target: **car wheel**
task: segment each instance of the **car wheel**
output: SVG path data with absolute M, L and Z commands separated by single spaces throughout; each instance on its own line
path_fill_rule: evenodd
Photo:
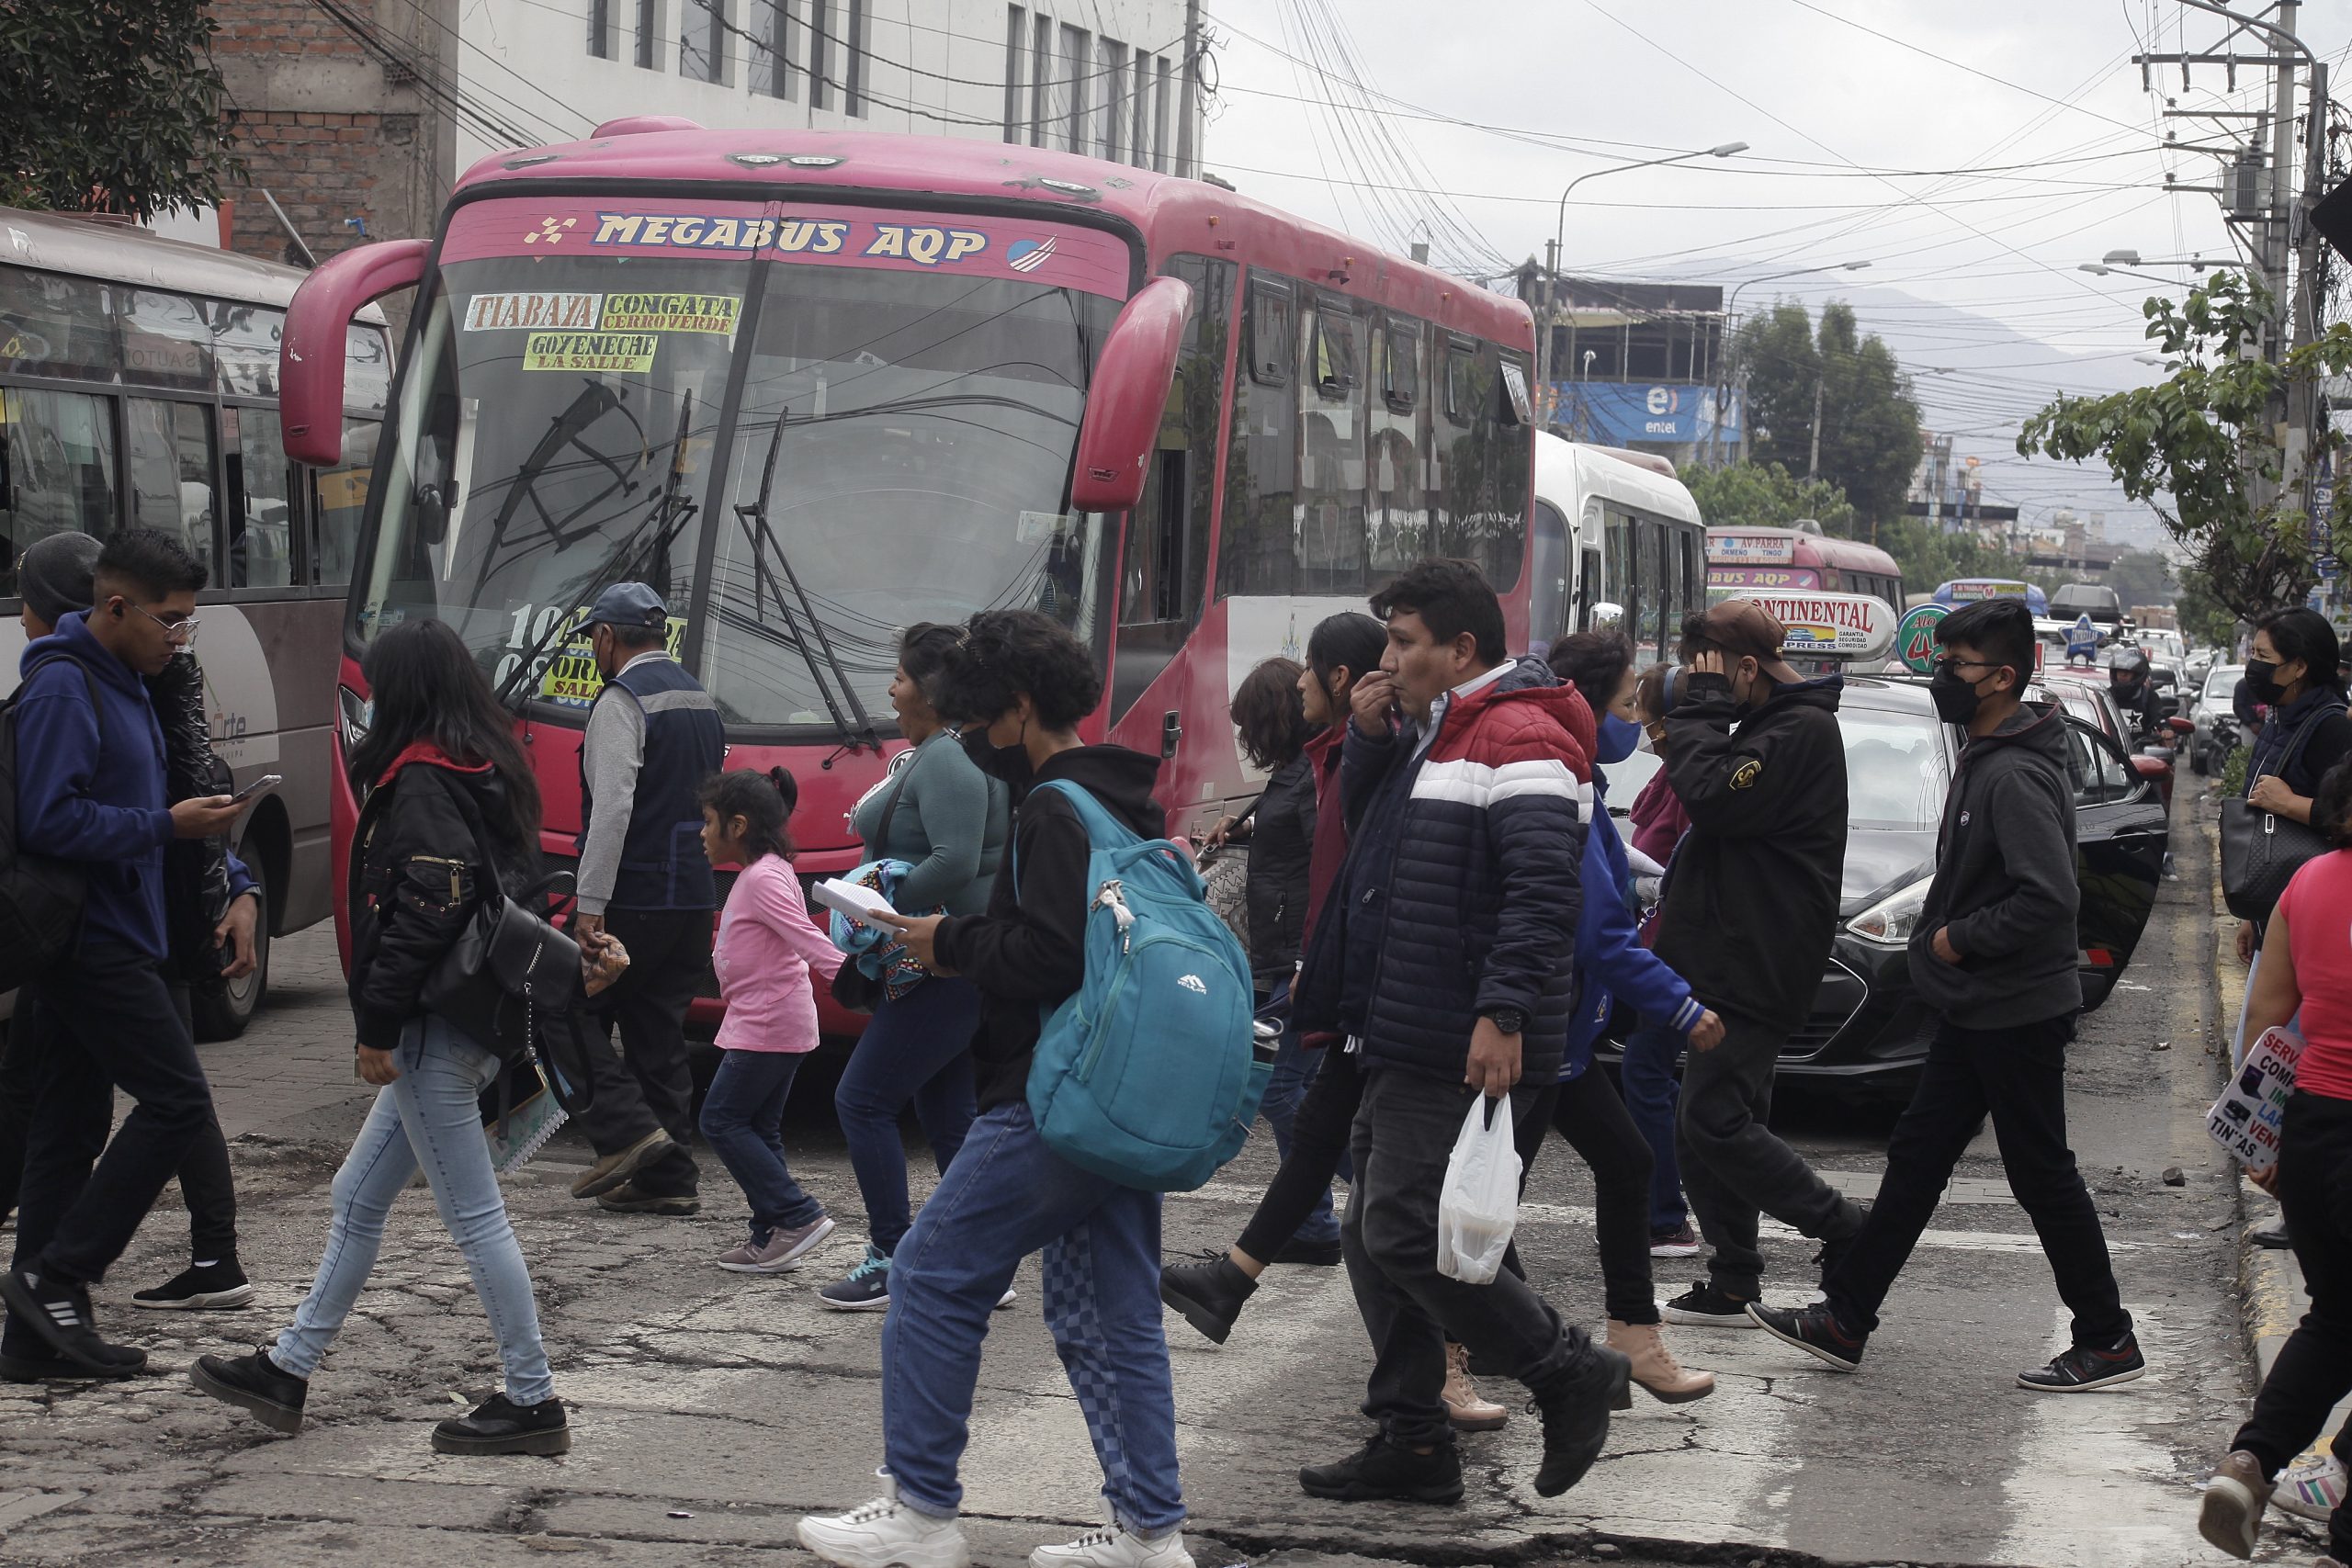
M 270 954 L 269 915 L 266 886 L 256 883 L 254 895 L 256 901 L 255 966 L 248 976 L 198 992 L 192 998 L 191 1009 L 195 1036 L 200 1042 L 229 1040 L 242 1035 L 259 1009 L 266 987 Z

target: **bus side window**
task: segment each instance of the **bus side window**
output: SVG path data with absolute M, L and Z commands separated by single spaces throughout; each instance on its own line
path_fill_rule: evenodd
M 1427 415 L 1426 400 L 1419 397 L 1425 333 L 1421 322 L 1393 314 L 1376 324 L 1372 340 L 1374 364 L 1380 368 L 1379 395 L 1367 403 L 1367 564 L 1375 580 L 1396 572 L 1428 553 L 1428 529 L 1418 423 Z
M 311 529 L 310 565 L 311 581 L 322 586 L 345 586 L 351 579 L 380 431 L 379 421 L 345 417 L 343 463 L 333 470 L 310 471 Z
M 1352 592 L 1365 588 L 1365 548 L 1363 458 L 1365 390 L 1354 362 L 1357 322 L 1342 303 L 1327 299 L 1301 304 L 1302 366 L 1297 383 L 1299 447 L 1295 592 L 1320 593 Z
M 1295 590 L 1294 513 L 1297 466 L 1297 404 L 1288 391 L 1292 349 L 1292 286 L 1287 279 L 1254 272 L 1250 273 L 1245 342 L 1249 374 L 1237 378 L 1222 491 L 1224 497 L 1217 570 L 1217 595 L 1290 593 Z
M 273 409 L 229 407 L 220 412 L 227 500 L 228 567 L 226 587 L 288 586 L 295 581 L 288 463 L 282 446 L 281 426 Z
M 112 399 L 88 394 L 0 386 L 0 593 L 15 593 L 17 562 L 34 541 L 60 532 L 82 531 L 103 536 L 114 532 L 118 512 L 118 470 Z
M 1234 264 L 1185 254 L 1170 259 L 1162 271 L 1191 285 L 1193 299 L 1144 495 L 1128 515 L 1120 597 L 1120 627 L 1110 711 L 1115 723 L 1173 658 L 1201 615 L 1205 586 L 1213 471 L 1222 406 L 1222 382 L 1231 325 Z
M 218 510 L 214 468 L 213 409 L 199 403 L 146 398 L 125 399 L 131 526 L 157 529 L 172 536 L 209 567 L 215 566 L 214 522 Z

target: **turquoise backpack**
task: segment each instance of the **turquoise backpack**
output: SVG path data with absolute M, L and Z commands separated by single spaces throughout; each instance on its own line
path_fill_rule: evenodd
M 1253 1050 L 1251 974 L 1239 941 L 1205 901 L 1205 887 L 1187 855 L 1166 840 L 1144 840 L 1107 812 L 1087 789 L 1056 779 L 1035 786 L 1062 793 L 1085 825 L 1091 846 L 1084 981 L 1077 993 L 1046 1013 L 1028 1079 L 1027 1100 L 1043 1140 L 1055 1154 L 1122 1186 L 1165 1192 L 1199 1189 L 1244 1145 L 1272 1071 Z

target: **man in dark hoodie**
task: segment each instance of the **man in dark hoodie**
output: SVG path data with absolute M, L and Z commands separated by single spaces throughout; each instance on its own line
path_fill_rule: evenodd
M 2129 1313 L 2122 1307 L 2099 1220 L 2065 1138 L 2064 1062 L 2082 1003 L 2077 974 L 2075 840 L 2066 723 L 2054 705 L 2021 702 L 2034 660 L 2030 612 L 2017 599 L 1995 599 L 1966 607 L 1941 621 L 1935 636 L 1942 649 L 1931 687 L 1939 716 L 1970 736 L 1944 807 L 1936 870 L 1909 944 L 1911 976 L 1921 998 L 1944 1015 L 1913 1099 L 1890 1140 L 1887 1169 L 1865 1227 L 1825 1280 L 1826 1303 L 1792 1312 L 1749 1304 L 1757 1324 L 1843 1371 L 1856 1371 L 1883 1301 L 1928 1224 L 1959 1158 L 1988 1111 L 2014 1193 L 2031 1219 L 2073 1319 L 2073 1346 L 2047 1365 L 2018 1373 L 2021 1388 L 2071 1393 L 2134 1380 L 2145 1370 Z
M 36 1098 L 13 1269 L 0 1279 L 14 1340 L 28 1327 L 62 1359 L 90 1377 L 129 1377 L 144 1367 L 144 1352 L 104 1342 L 96 1333 L 87 1292 L 128 1245 L 162 1190 L 214 1115 L 208 1085 L 162 973 L 169 951 L 164 898 L 165 845 L 229 832 L 242 807 L 228 795 L 199 796 L 168 807 L 164 736 L 141 678 L 155 676 L 195 633 L 195 599 L 207 570 L 181 546 L 154 530 L 131 530 L 107 543 L 94 569 L 94 608 L 63 617 L 54 634 L 26 648 L 17 710 L 17 807 L 21 848 L 85 866 L 87 885 L 81 928 L 69 949 L 31 988 L 51 1031 L 47 1048 L 60 1060 L 84 1055 L 135 1103 L 85 1183 L 78 1184 L 79 1119 L 65 1101 L 76 1091 L 77 1074 L 47 1070 Z
M 1426 559 L 1371 600 L 1389 634 L 1381 671 L 1357 682 L 1341 767 L 1351 846 L 1299 979 L 1298 1028 L 1344 1034 L 1364 1078 L 1351 1148 L 1356 1177 L 1342 1232 L 1343 1254 L 1376 1359 L 1363 1408 L 1380 1428 L 1356 1455 L 1300 1472 L 1309 1495 L 1341 1500 L 1458 1501 L 1464 1483 L 1446 1403 L 1447 1339 L 1468 1347 L 1472 1366 L 1518 1378 L 1532 1393 L 1544 1432 L 1535 1491 L 1555 1496 L 1584 1476 L 1606 1440 L 1611 1405 L 1626 1391 L 1629 1361 L 1563 1320 L 1526 1281 L 1507 1270 L 1487 1284 L 1471 1284 L 1440 1271 L 1439 1208 L 1449 1156 L 1472 1111 L 1510 1095 L 1515 1129 L 1546 1120 L 1573 1010 L 1573 947 L 1580 909 L 1578 786 L 1589 777 L 1594 720 L 1583 698 L 1539 660 L 1508 658 L 1500 604 L 1473 563 Z
M 1759 603 L 1731 598 L 1688 620 L 1679 653 L 1687 672 L 1668 716 L 1665 771 L 1691 823 L 1667 876 L 1654 952 L 1726 1026 L 1721 1044 L 1691 1052 L 1686 1067 L 1677 1131 L 1685 1190 L 1712 1256 L 1709 1278 L 1661 1307 L 1668 1323 L 1747 1327 L 1747 1306 L 1760 1297 L 1759 1212 L 1824 1242 L 1827 1264 L 1861 1227 L 1861 1209 L 1829 1186 L 1766 1124 L 1781 1047 L 1809 1010 L 1832 948 L 1839 903 L 1849 802 L 1842 734 L 1836 716 L 1842 676 L 1802 680 L 1781 656 L 1785 629 Z
M 882 1337 L 885 1495 L 843 1515 L 802 1518 L 797 1539 L 822 1560 L 853 1568 L 964 1568 L 970 1557 L 958 1520 L 959 1472 L 988 1322 L 1024 1257 L 1043 1249 L 1043 1309 L 1102 1468 L 1113 1528 L 1032 1553 L 1033 1568 L 1193 1568 L 1184 1546 L 1172 1385 L 1158 1291 L 1161 1195 L 1102 1180 L 1052 1152 L 1039 1135 L 1025 1093 L 1043 1017 L 1084 984 L 1091 841 L 1082 818 L 1052 781 L 1075 783 L 1142 839 L 1165 837 L 1164 812 L 1151 797 L 1159 760 L 1118 746 L 1084 744 L 1076 727 L 1099 704 L 1102 682 L 1089 650 L 1050 616 L 1023 609 L 974 615 L 944 677 L 944 709 L 987 718 L 966 732 L 987 746 L 981 763 L 1011 787 L 1015 809 L 1011 854 L 982 915 L 893 919 L 912 955 L 933 974 L 967 976 L 983 998 L 974 1046 L 979 1112 L 960 1152 L 892 1256 L 890 1302 Z

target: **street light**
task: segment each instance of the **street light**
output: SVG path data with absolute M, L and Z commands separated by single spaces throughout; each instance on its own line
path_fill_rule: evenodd
M 2182 281 L 2131 270 L 2127 267 L 2100 264 L 2086 263 L 2078 265 L 2078 270 L 2099 276 L 2120 276 L 2139 278 L 2168 288 L 2188 287 Z
M 1564 189 L 1559 199 L 1555 238 L 1549 249 L 1545 294 L 1546 311 L 1539 339 L 1538 384 L 1549 384 L 1551 366 L 1550 344 L 1552 314 L 1556 311 L 1560 260 L 1565 238 L 1565 211 L 1570 193 L 1583 181 L 1608 175 L 1674 164 L 1702 157 L 1726 158 L 1749 149 L 1746 141 L 1731 141 L 1704 150 L 1679 152 L 1654 159 L 1613 165 L 1587 172 L 1573 178 Z
M 1736 319 L 1737 297 L 1746 288 L 1757 283 L 1766 283 L 1836 270 L 1851 272 L 1868 268 L 1872 265 L 1870 260 L 1863 259 L 1790 270 L 1745 280 L 1735 286 L 1724 312 L 1726 331 L 1730 330 Z M 1727 355 L 1718 355 L 1721 371 L 1717 385 L 1716 415 L 1711 436 L 1712 457 L 1720 459 L 1721 434 L 1724 408 L 1728 398 L 1729 364 Z

